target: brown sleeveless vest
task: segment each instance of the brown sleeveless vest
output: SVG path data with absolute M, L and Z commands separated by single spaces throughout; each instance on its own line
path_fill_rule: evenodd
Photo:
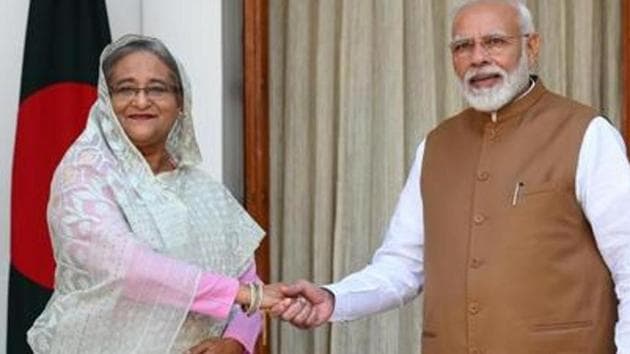
M 425 268 L 424 307 L 422 345 L 424 354 L 614 354 L 615 349 L 613 337 L 616 318 L 616 304 L 611 277 L 597 249 L 591 229 L 575 196 L 575 179 L 579 150 L 586 129 L 597 111 L 547 91 L 539 80 L 531 93 L 499 110 L 497 123 L 492 122 L 489 115 L 469 109 L 446 121 L 429 134 L 426 143 L 421 180 L 425 226 Z

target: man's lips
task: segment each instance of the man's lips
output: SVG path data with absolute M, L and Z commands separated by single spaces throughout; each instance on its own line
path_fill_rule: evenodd
M 499 73 L 490 73 L 488 74 L 478 74 L 469 79 L 469 84 L 474 87 L 489 87 L 494 85 L 503 78 Z

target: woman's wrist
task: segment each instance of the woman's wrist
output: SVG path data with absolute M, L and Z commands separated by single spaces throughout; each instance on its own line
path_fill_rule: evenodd
M 237 294 L 236 293 L 235 303 L 239 304 L 247 315 L 250 316 L 257 312 L 263 304 L 264 297 L 263 290 L 263 285 L 258 283 L 253 282 L 246 284 L 240 284 Z
M 245 284 L 240 284 L 239 287 L 235 300 L 237 304 L 246 306 L 250 304 L 251 302 L 251 298 L 250 289 L 249 285 Z

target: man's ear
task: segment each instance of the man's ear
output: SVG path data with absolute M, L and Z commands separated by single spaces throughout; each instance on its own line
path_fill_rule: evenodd
M 538 33 L 534 32 L 529 35 L 526 42 L 527 47 L 526 47 L 528 59 L 528 63 L 530 68 L 534 68 L 538 61 L 539 54 L 541 41 L 541 37 Z

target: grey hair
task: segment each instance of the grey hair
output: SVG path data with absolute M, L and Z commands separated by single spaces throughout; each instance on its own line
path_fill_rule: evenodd
M 113 73 L 114 66 L 122 59 L 128 55 L 138 52 L 148 52 L 153 54 L 161 60 L 169 69 L 171 71 L 170 76 L 176 86 L 177 94 L 181 96 L 182 90 L 182 83 L 176 60 L 174 58 L 166 46 L 159 41 L 140 38 L 129 42 L 111 52 L 103 61 L 103 72 L 107 83 L 110 85 Z
M 492 0 L 498 2 L 502 2 L 508 4 L 514 8 L 517 12 L 519 17 L 519 26 L 522 34 L 529 34 L 535 32 L 535 28 L 531 12 L 523 0 Z M 456 17 L 460 12 L 464 8 L 470 5 L 481 2 L 488 2 L 488 0 L 463 0 L 452 9 L 450 13 L 451 25 L 453 24 Z

